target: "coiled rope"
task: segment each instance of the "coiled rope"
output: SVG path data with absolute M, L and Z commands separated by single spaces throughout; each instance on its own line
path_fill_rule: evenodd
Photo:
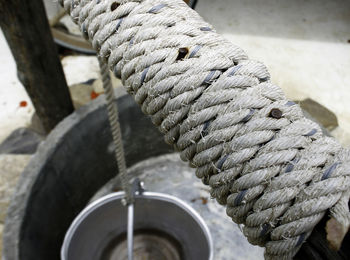
M 142 107 L 143 112 L 151 116 L 153 122 L 165 136 L 165 140 L 181 152 L 181 157 L 197 167 L 196 175 L 211 187 L 211 194 L 221 204 L 226 205 L 227 213 L 236 223 L 244 224 L 243 232 L 251 243 L 265 246 L 265 259 L 291 259 L 327 211 L 346 228 L 350 225 L 348 208 L 350 180 L 350 153 L 339 145 L 334 139 L 323 136 L 319 126 L 304 117 L 299 105 L 287 100 L 279 87 L 271 83 L 268 71 L 262 63 L 250 60 L 243 50 L 224 39 L 194 11 L 180 0 L 104 0 L 61 0 L 66 10 L 80 27 L 85 37 L 89 39 L 101 58 L 108 62 L 110 68 Z

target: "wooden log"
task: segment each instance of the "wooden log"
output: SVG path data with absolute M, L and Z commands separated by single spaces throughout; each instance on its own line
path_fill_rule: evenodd
M 52 38 L 43 3 L 41 0 L 37 1 L 15 0 L 8 1 L 4 0 L 0 0 L 0 25 L 6 38 L 17 65 L 17 71 L 18 77 L 25 88 L 31 99 L 38 115 L 44 127 L 48 132 L 59 122 L 74 110 L 60 61 L 57 54 L 57 49 Z

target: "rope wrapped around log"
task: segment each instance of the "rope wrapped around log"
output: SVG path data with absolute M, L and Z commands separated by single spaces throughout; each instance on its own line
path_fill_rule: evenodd
M 196 176 L 211 187 L 211 195 L 221 204 L 226 206 L 226 211 L 233 221 L 244 226 L 243 232 L 251 244 L 265 246 L 265 259 L 292 259 L 315 226 L 328 211 L 346 230 L 349 226 L 349 211 L 348 207 L 350 182 L 350 153 L 331 138 L 324 136 L 319 126 L 304 117 L 299 105 L 287 100 L 281 89 L 271 82 L 268 70 L 262 63 L 250 60 L 242 49 L 227 41 L 181 0 L 60 0 L 62 4 L 97 51 L 100 58 L 105 60 L 115 75 L 121 79 L 127 90 L 165 136 L 165 140 L 181 153 L 181 158 L 196 167 Z

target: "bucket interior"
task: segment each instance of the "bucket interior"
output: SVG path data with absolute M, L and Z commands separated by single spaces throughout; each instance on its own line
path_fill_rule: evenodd
M 204 221 L 192 208 L 182 201 L 175 197 L 160 193 L 149 192 L 145 192 L 141 195 L 136 196 L 134 206 L 134 229 L 135 233 L 134 260 L 150 259 L 155 260 L 160 259 L 211 259 L 212 245 L 210 234 L 208 229 Z M 122 204 L 123 192 L 118 192 L 107 195 L 94 202 L 84 209 L 74 221 L 67 233 L 62 249 L 62 260 L 69 260 L 80 259 L 91 260 L 111 260 L 115 259 L 122 260 L 127 259 L 126 235 L 127 219 L 127 208 Z

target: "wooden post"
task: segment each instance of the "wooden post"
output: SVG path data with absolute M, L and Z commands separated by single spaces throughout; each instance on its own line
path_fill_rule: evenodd
M 17 65 L 17 71 L 18 77 L 25 88 L 31 99 L 38 115 L 45 129 L 49 132 L 60 121 L 74 110 L 60 61 L 58 57 L 56 46 L 52 38 L 43 3 L 41 0 L 30 1 L 26 0 L 0 0 L 0 25 L 6 38 Z

